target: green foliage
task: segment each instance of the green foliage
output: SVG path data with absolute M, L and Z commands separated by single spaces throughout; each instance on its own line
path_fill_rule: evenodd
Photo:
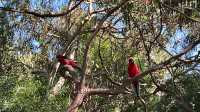
M 181 112 L 184 111 L 183 107 L 179 104 L 181 103 L 185 103 L 189 105 L 194 111 L 198 112 L 199 110 L 199 105 L 200 105 L 198 101 L 200 100 L 199 89 L 200 89 L 199 86 L 200 85 L 199 81 L 197 81 L 199 77 L 197 74 L 190 74 L 190 76 L 189 77 L 184 74 L 183 75 L 182 77 L 181 75 L 179 79 L 180 83 L 179 85 L 176 85 L 176 87 L 179 86 L 179 88 L 183 88 L 181 89 L 182 93 L 183 101 L 178 101 L 174 100 L 177 98 L 173 98 L 176 96 L 170 96 L 166 94 L 163 95 L 160 100 L 161 101 L 156 104 L 158 105 L 156 109 L 161 111 L 163 112 L 167 111 L 166 110 L 170 112 L 173 111 Z M 168 84 L 169 84 L 168 88 L 172 90 L 174 89 L 173 86 L 170 86 L 171 79 L 170 81 L 169 79 Z M 173 94 L 177 94 L 177 91 L 176 93 Z M 178 94 L 180 94 L 179 92 Z
M 9 71 L 12 75 L 6 74 L 1 74 L 0 87 L 1 92 L 0 95 L 1 102 L 0 105 L 0 110 L 3 112 L 8 112 L 12 111 L 19 112 L 33 112 L 46 111 L 51 112 L 60 111 L 64 111 L 68 101 L 67 99 L 69 98 L 68 93 L 66 93 L 66 92 L 68 88 L 63 87 L 63 92 L 57 97 L 48 99 L 47 96 L 47 89 L 48 81 L 44 81 L 48 79 L 42 78 L 43 77 L 38 78 L 29 72 L 31 70 L 23 70 L 18 68 L 17 73 L 15 69 Z M 28 72 L 26 74 L 25 71 L 27 71 Z M 64 100 L 61 99 L 66 99 Z
M 65 83 L 58 95 L 54 97 L 48 97 L 49 89 L 48 84 L 49 78 L 48 74 L 54 69 L 52 66 L 56 61 L 54 56 L 69 47 L 69 51 L 75 50 L 75 58 L 81 66 L 83 62 L 83 57 L 90 38 L 98 27 L 97 23 L 101 23 L 99 18 L 123 0 L 111 0 L 109 3 L 107 0 L 99 1 L 96 0 L 95 8 L 101 8 L 107 10 L 96 14 L 88 14 L 84 8 L 88 5 L 79 6 L 68 15 L 56 18 L 40 18 L 29 14 L 9 12 L 5 14 L 4 10 L 0 12 L 0 89 L 0 112 L 64 112 L 71 101 L 73 97 L 73 83 Z M 186 38 L 191 42 L 199 38 L 199 23 L 190 21 L 188 17 L 198 18 L 199 14 L 198 8 L 186 11 L 183 5 L 181 7 L 175 6 L 167 1 L 163 2 L 178 10 L 182 11 L 187 17 L 171 9 L 163 6 L 160 10 L 160 0 L 153 0 L 153 4 L 145 5 L 140 1 L 129 1 L 126 6 L 118 10 L 109 17 L 101 27 L 99 32 L 95 37 L 91 43 L 88 54 L 88 64 L 86 78 L 86 85 L 93 88 L 104 88 L 120 90 L 125 87 L 132 92 L 133 88 L 127 79 L 128 75 L 127 71 L 128 57 L 132 56 L 140 67 L 142 72 L 152 67 L 163 66 L 159 64 L 172 57 L 165 49 L 171 38 L 175 35 L 178 28 L 184 28 L 192 34 L 191 38 Z M 158 70 L 152 73 L 153 77 L 148 74 L 140 80 L 141 84 L 141 95 L 144 99 L 147 105 L 149 112 L 180 112 L 185 111 L 176 96 L 180 94 L 183 99 L 184 103 L 188 104 L 195 111 L 199 112 L 200 102 L 200 89 L 199 76 L 191 69 L 189 70 L 190 74 L 184 73 L 193 64 L 187 64 L 189 59 L 182 63 L 182 57 L 174 59 L 169 66 L 164 66 L 162 70 Z M 144 111 L 144 107 L 142 103 L 132 94 L 106 95 L 89 96 L 85 100 L 78 111 L 87 111 L 116 112 L 120 111 L 125 112 Z M 12 0 L 10 1 L 4 1 L 6 7 L 11 7 L 18 10 L 30 10 L 40 14 L 52 12 L 57 6 L 57 1 L 41 0 L 37 1 L 25 0 Z M 30 46 L 33 44 L 31 40 L 36 40 L 40 45 L 41 53 L 34 53 Z M 154 83 L 158 84 L 169 92 L 158 91 Z M 60 7 L 61 13 L 66 11 L 70 6 L 65 5 Z M 34 70 L 40 70 L 46 73 L 32 74 Z M 169 80 L 163 78 L 169 74 L 173 77 Z M 92 17 L 87 23 L 83 24 L 83 20 L 88 20 L 89 16 Z M 61 66 L 57 73 L 63 73 Z M 112 83 L 111 80 L 122 85 L 120 86 Z M 68 43 L 72 38 L 76 38 L 72 43 Z M 60 75 L 57 75 L 54 81 L 58 80 Z M 176 4 L 181 1 L 171 0 Z M 195 49 L 190 52 L 196 52 L 199 49 Z M 36 7 L 31 6 L 36 3 Z M 196 55 L 197 60 L 200 55 Z M 160 28 L 162 24 L 163 29 Z M 51 14 L 57 13 L 56 11 Z

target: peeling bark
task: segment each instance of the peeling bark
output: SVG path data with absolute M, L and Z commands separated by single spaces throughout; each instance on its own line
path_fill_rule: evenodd
M 58 81 L 53 88 L 51 92 L 52 95 L 55 96 L 59 94 L 59 92 L 64 84 L 65 80 L 65 78 L 64 77 L 60 77 Z
M 65 73 L 63 77 L 60 77 L 58 81 L 52 89 L 51 91 L 51 95 L 54 96 L 58 95 L 64 84 L 66 77 L 64 76 L 70 76 L 69 72 L 68 72 L 66 73 Z M 75 56 L 74 57 L 75 51 L 72 51 L 69 56 L 70 57 L 68 58 L 73 60 Z M 57 67 L 57 64 L 55 69 L 56 69 L 55 75 L 56 74 L 57 70 L 59 66 L 59 64 Z M 54 79 L 56 77 L 54 76 L 50 78 L 53 78 L 51 79 L 52 83 L 53 85 L 53 80 L 52 79 Z
M 70 105 L 66 112 L 76 112 L 77 111 L 79 106 L 81 105 L 86 94 L 84 94 L 78 93 L 74 100 L 73 101 Z

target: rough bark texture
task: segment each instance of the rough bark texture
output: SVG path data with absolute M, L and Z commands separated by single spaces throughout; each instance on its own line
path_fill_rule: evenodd
M 85 87 L 84 87 L 80 88 L 80 89 L 72 102 L 69 107 L 68 107 L 66 112 L 76 112 L 77 111 L 79 106 L 82 104 L 84 99 L 88 93 L 89 92 L 87 88 Z

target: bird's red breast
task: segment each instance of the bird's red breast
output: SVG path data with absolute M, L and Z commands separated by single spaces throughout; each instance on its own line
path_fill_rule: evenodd
M 61 64 L 66 65 L 71 65 L 72 67 L 76 67 L 77 66 L 77 62 L 73 60 L 61 58 L 58 58 L 58 60 Z
M 140 74 L 140 70 L 137 64 L 131 63 L 129 63 L 128 66 L 128 71 L 129 77 L 134 77 L 139 75 Z
M 144 4 L 147 5 L 151 4 L 152 0 L 144 0 Z

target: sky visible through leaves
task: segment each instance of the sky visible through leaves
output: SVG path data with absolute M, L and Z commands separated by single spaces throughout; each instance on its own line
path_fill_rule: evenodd
M 187 37 L 190 31 L 186 29 L 181 29 L 183 30 L 177 29 L 173 36 L 170 38 L 169 42 L 166 46 L 167 50 L 170 52 L 174 55 L 178 53 L 184 49 L 188 44 L 189 43 Z M 55 13 L 61 11 L 65 6 L 68 2 L 70 0 L 60 0 L 48 1 L 44 1 L 47 3 L 42 3 L 44 0 L 31 0 L 31 6 L 32 10 L 38 9 L 40 5 L 41 7 L 41 4 L 48 4 L 50 1 L 52 5 L 51 7 L 54 9 L 52 9 Z M 31 39 L 31 43 L 30 46 L 32 47 L 32 51 L 36 53 L 40 53 L 41 49 L 39 47 L 41 43 L 37 40 L 35 39 Z M 190 57 L 196 55 L 197 55 L 198 51 L 200 51 L 200 45 L 199 44 L 196 48 L 195 47 L 196 51 L 193 51 L 186 54 L 186 57 Z M 123 29 L 124 25 L 122 22 L 118 22 L 115 26 L 118 30 L 118 31 L 122 31 L 120 30 Z M 88 4 L 84 3 L 81 6 L 81 7 L 83 10 L 87 10 L 88 8 Z M 19 37 L 19 35 L 23 35 L 24 34 L 19 34 L 19 32 L 17 31 L 15 31 L 15 37 Z M 3 3 L 1 1 L 0 6 L 1 6 L 5 3 Z M 95 7 L 95 5 L 92 6 Z M 117 16 L 116 19 L 118 18 Z M 20 36 L 23 37 L 25 36 Z

